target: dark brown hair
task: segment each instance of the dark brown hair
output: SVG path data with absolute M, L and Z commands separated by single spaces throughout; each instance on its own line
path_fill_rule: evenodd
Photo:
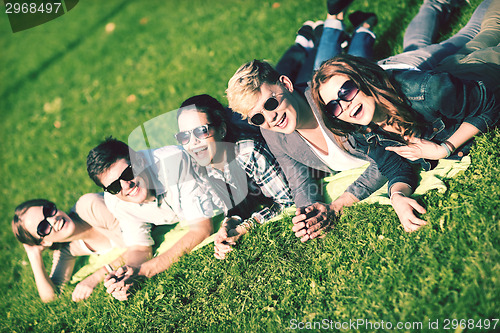
M 380 111 L 386 115 L 386 124 L 393 125 L 401 131 L 403 137 L 407 136 L 418 135 L 421 133 L 421 128 L 417 117 L 407 101 L 405 96 L 400 90 L 397 84 L 391 80 L 387 72 L 370 60 L 349 55 L 339 55 L 325 62 L 314 75 L 312 81 L 312 95 L 314 100 L 324 113 L 325 104 L 319 94 L 319 87 L 335 75 L 345 75 L 355 82 L 361 91 L 368 96 L 372 96 L 375 100 L 376 104 Z M 327 117 L 327 123 L 331 128 L 332 132 L 341 136 L 345 136 L 350 133 L 362 130 L 362 126 L 345 122 L 335 118 Z
M 26 228 L 22 217 L 28 209 L 32 207 L 43 206 L 52 203 L 45 199 L 34 199 L 24 202 L 16 207 L 14 216 L 12 220 L 12 229 L 14 234 L 18 240 L 22 243 L 29 245 L 40 245 L 42 238 L 35 238 Z

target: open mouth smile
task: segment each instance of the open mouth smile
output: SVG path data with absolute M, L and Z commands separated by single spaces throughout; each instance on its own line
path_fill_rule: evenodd
M 132 190 L 127 194 L 127 196 L 132 197 L 136 195 L 139 191 L 139 183 L 136 183 L 136 184 Z
M 203 146 L 205 147 L 195 148 L 197 149 L 192 149 L 192 151 L 194 154 L 198 154 L 204 152 L 208 150 L 208 146 Z
M 361 103 L 360 105 L 356 107 L 353 111 L 352 113 L 351 111 L 350 117 L 355 118 L 360 118 L 357 116 L 361 116 L 362 114 L 362 110 L 363 108 Z
M 57 232 L 61 231 L 64 227 L 66 223 L 66 220 L 63 218 L 61 218 L 58 222 L 58 228 L 55 228 Z
M 285 128 L 288 123 L 286 115 L 286 113 L 283 113 L 283 115 L 281 119 L 275 124 L 275 127 L 279 127 L 281 129 Z

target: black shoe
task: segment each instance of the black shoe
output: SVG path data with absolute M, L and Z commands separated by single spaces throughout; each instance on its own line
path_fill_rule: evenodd
M 350 5 L 353 1 L 354 0 L 327 0 L 327 5 L 328 13 L 331 15 L 335 15 L 341 12 Z
M 371 28 L 375 27 L 377 25 L 378 21 L 377 17 L 375 13 L 358 11 L 355 11 L 348 16 L 349 20 L 354 27 L 357 27 L 366 22 L 370 27 Z
M 313 41 L 314 43 L 315 36 L 313 28 L 314 22 L 310 21 L 306 21 L 298 31 L 297 34 L 302 36 L 308 40 Z
M 314 25 L 313 33 L 314 35 L 314 40 L 313 40 L 315 45 L 318 46 L 322 35 L 324 26 L 324 22 L 322 21 L 316 21 Z

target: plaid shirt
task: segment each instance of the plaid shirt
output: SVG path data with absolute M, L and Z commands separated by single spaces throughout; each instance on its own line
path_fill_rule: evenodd
M 276 160 L 265 144 L 258 141 L 250 140 L 240 140 L 236 144 L 228 143 L 226 144 L 234 146 L 234 157 L 230 162 L 224 165 L 224 172 L 211 166 L 203 167 L 193 161 L 193 168 L 200 178 L 204 180 L 209 187 L 207 190 L 211 192 L 214 204 L 226 213 L 245 198 L 248 193 L 248 185 L 247 177 L 255 183 L 263 195 L 273 200 L 274 203 L 269 207 L 265 207 L 261 210 L 252 214 L 253 218 L 262 223 L 281 213 L 283 209 L 293 204 L 293 199 L 284 174 Z M 214 182 L 210 182 L 209 178 L 220 180 L 214 187 Z M 228 146 L 228 150 L 233 148 Z M 225 192 L 226 195 L 220 194 Z

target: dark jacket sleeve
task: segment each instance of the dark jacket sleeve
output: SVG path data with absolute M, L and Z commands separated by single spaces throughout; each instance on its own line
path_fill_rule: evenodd
M 384 149 L 386 148 L 376 143 L 377 142 L 368 143 L 362 134 L 355 134 L 354 137 L 357 149 L 364 152 L 377 163 L 378 169 L 388 180 L 388 191 L 390 195 L 390 188 L 396 183 L 401 182 L 407 184 L 414 190 L 418 184 L 418 175 L 414 170 L 410 162 L 393 152 Z
M 492 90 L 487 88 L 481 81 L 470 81 L 458 79 L 450 74 L 446 73 L 423 72 L 417 71 L 406 71 L 404 72 L 396 73 L 394 77 L 399 83 L 404 93 L 407 97 L 413 109 L 431 123 L 437 118 L 443 117 L 447 119 L 452 119 L 460 123 L 466 122 L 471 124 L 477 128 L 482 132 L 486 131 L 500 120 L 500 104 L 495 100 L 495 96 Z

